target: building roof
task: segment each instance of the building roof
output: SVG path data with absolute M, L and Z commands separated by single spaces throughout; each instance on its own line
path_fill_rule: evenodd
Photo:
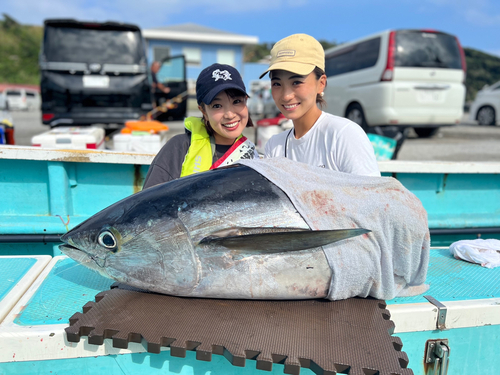
M 191 23 L 174 25 L 149 29 L 143 29 L 142 34 L 147 39 L 155 39 L 198 42 L 210 43 L 239 44 L 249 45 L 258 43 L 258 37 L 236 34 Z

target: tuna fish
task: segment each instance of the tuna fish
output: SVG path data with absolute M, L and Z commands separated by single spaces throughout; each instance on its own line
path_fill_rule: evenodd
M 315 231 L 311 230 L 284 192 L 271 182 L 249 167 L 238 165 L 197 174 L 153 187 L 126 198 L 101 211 L 62 236 L 61 251 L 78 262 L 109 278 L 138 288 L 165 294 L 195 297 L 253 299 L 302 299 L 327 297 L 332 273 L 321 246 L 369 232 L 364 229 L 356 228 Z

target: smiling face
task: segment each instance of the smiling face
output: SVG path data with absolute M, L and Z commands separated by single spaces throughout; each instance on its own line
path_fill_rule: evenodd
M 270 74 L 272 86 L 272 96 L 280 112 L 287 118 L 292 120 L 295 126 L 299 124 L 307 124 L 312 126 L 322 112 L 316 105 L 317 94 L 323 92 L 326 84 L 326 76 L 322 76 L 318 79 L 314 71 L 307 75 L 300 75 L 284 70 L 273 70 Z
M 231 96 L 225 91 L 221 91 L 212 101 L 210 104 L 198 107 L 202 112 L 205 119 L 209 121 L 210 125 L 215 133 L 214 135 L 216 144 L 225 145 L 229 145 L 233 144 L 236 138 L 242 133 L 248 122 L 249 117 L 246 102 L 246 95 L 243 94 L 235 96 Z

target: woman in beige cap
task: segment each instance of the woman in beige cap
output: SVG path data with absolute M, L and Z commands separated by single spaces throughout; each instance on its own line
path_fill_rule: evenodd
M 345 118 L 332 115 L 321 110 L 325 103 L 322 97 L 327 83 L 325 72 L 325 56 L 323 48 L 317 40 L 307 34 L 294 34 L 279 41 L 272 47 L 270 67 L 259 77 L 261 78 L 269 72 L 273 98 L 278 108 L 284 116 L 293 122 L 293 128 L 272 137 L 265 146 L 265 157 L 285 157 L 311 165 L 353 174 L 375 176 L 380 176 L 373 148 L 365 132 L 355 123 Z

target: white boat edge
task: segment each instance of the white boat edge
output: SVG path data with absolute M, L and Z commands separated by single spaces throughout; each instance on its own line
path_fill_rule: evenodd
M 70 162 L 103 163 L 129 164 L 150 165 L 156 154 L 148 153 L 129 152 L 105 150 L 86 150 L 64 149 L 55 149 L 25 146 L 0 145 L 0 159 L 31 160 Z M 379 168 L 382 173 L 456 173 L 460 174 L 481 173 L 500 173 L 500 162 L 459 162 L 437 161 L 418 161 L 390 160 L 390 161 L 378 161 Z

